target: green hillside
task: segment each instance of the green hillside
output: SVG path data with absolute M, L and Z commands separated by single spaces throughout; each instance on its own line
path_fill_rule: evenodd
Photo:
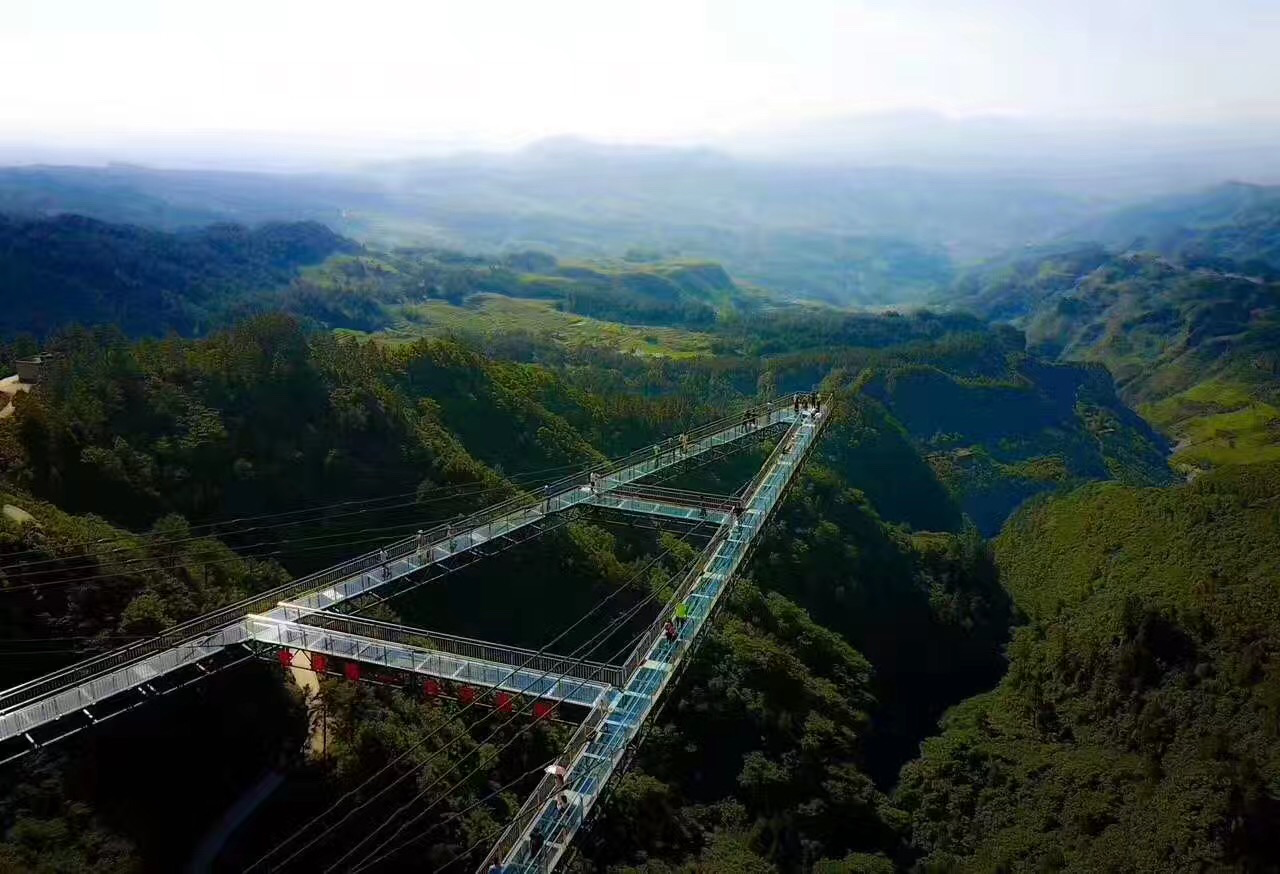
M 1011 351 L 1004 372 L 988 375 L 951 374 L 935 366 L 914 364 L 887 369 L 867 386 L 866 393 L 879 401 L 905 432 L 959 505 L 986 535 L 998 531 L 1011 510 L 1031 495 L 1076 484 L 1084 480 L 1114 478 L 1137 484 L 1158 484 L 1168 481 L 1163 441 L 1117 398 L 1108 375 L 1100 369 L 1070 365 L 1049 365 Z M 903 464 L 885 472 L 887 491 L 896 491 L 899 483 L 894 483 Z
M 465 322 L 466 308 L 451 313 L 430 303 L 464 305 L 475 296 L 488 294 L 546 302 L 560 312 L 601 320 L 653 326 L 709 327 L 724 312 L 750 310 L 770 300 L 761 292 L 738 286 L 718 263 L 684 260 L 654 261 L 641 254 L 618 260 L 561 263 L 543 252 L 527 251 L 491 258 L 435 249 L 366 250 L 316 224 L 212 225 L 198 229 L 165 232 L 66 215 L 48 219 L 0 218 L 0 283 L 11 300 L 0 319 L 0 339 L 26 332 L 42 338 L 72 324 L 111 324 L 130 336 L 165 334 L 200 335 L 259 313 L 286 311 L 321 327 L 371 331 L 393 327 L 408 335 L 414 325 Z
M 0 314 L 0 337 L 25 331 L 42 337 L 70 324 L 113 324 L 129 334 L 201 333 L 223 320 L 235 305 L 259 294 L 286 288 L 304 265 L 319 263 L 334 253 L 352 250 L 355 246 L 317 223 L 265 224 L 253 230 L 234 225 L 215 225 L 196 231 L 168 233 L 126 225 L 112 225 L 79 216 L 66 215 L 50 219 L 26 220 L 0 216 L 0 285 L 5 295 L 5 306 Z
M 1153 251 L 1195 264 L 1280 279 L 1280 187 L 1237 183 L 1226 183 L 1206 190 L 1169 196 L 1115 211 L 1073 232 L 1073 237 L 1092 240 L 1120 249 Z
M 895 800 L 911 814 L 914 843 L 928 868 L 942 870 L 1123 870 L 1128 871 L 1267 870 L 1277 857 L 1275 824 L 1280 794 L 1279 673 L 1275 657 L 1280 626 L 1280 532 L 1273 501 L 1280 488 L 1280 466 L 1258 464 L 1206 474 L 1191 485 L 1158 490 L 1103 484 L 1033 504 L 1016 515 L 995 543 L 1002 582 L 1030 623 L 1013 637 L 1008 675 L 993 692 L 970 699 L 946 716 L 941 737 L 926 742 L 921 759 L 905 768 Z
M 1221 464 L 1280 458 L 1280 352 L 1280 283 L 1145 253 L 1113 255 L 1092 248 L 1017 262 L 968 279 L 958 303 L 1024 327 L 1029 351 L 1047 357 L 1104 364 L 1114 376 L 1120 396 L 1174 439 L 1174 463 L 1186 472 Z
M 234 314 L 273 304 L 288 311 L 252 316 L 203 336 L 130 337 L 112 325 L 53 333 L 48 376 L 0 422 L 0 473 L 8 502 L 35 513 L 34 522 L 4 521 L 0 652 L 24 652 L 25 640 L 66 639 L 9 663 L 15 681 L 254 590 L 537 485 L 591 460 L 619 455 L 761 399 L 822 384 L 831 425 L 765 535 L 748 568 L 581 847 L 573 870 L 884 871 L 969 858 L 945 840 L 964 818 L 930 813 L 953 789 L 933 773 L 938 718 L 1000 682 L 1011 622 L 1047 622 L 1020 579 L 1050 578 L 1044 566 L 1024 571 L 1007 540 L 1046 508 L 1094 494 L 1137 494 L 1143 513 L 1170 479 L 1163 441 L 1120 400 L 1108 371 L 1095 362 L 1053 362 L 1028 351 L 1024 333 L 957 312 L 851 312 L 827 306 L 784 304 L 738 285 L 716 264 L 649 258 L 568 262 L 531 250 L 496 259 L 435 249 L 343 252 L 298 270 L 286 287 Z M 441 837 L 404 865 L 442 864 L 513 813 L 519 794 L 491 792 L 547 759 L 565 735 L 559 724 L 523 734 L 495 755 L 482 717 L 449 724 L 449 710 L 398 689 L 330 680 L 304 695 L 271 665 L 140 710 L 8 770 L 0 802 L 0 864 L 27 871 L 54 857 L 64 870 L 174 870 L 210 824 L 271 768 L 286 782 L 221 852 L 224 866 L 239 871 L 349 787 L 385 766 L 406 780 L 356 820 L 366 828 L 417 792 L 415 740 L 439 728 L 441 768 L 479 757 L 481 768 L 423 823 Z M 662 587 L 691 549 L 669 533 L 587 517 L 377 610 L 386 619 L 534 646 L 609 591 L 633 600 Z M 769 444 L 694 472 L 680 485 L 731 494 Z M 180 827 L 159 828 L 178 773 L 209 786 Z M 340 841 L 326 833 L 303 861 L 331 860 Z M 202 762 L 184 772 L 185 737 L 202 743 Z M 307 740 L 307 720 L 324 720 L 323 753 Z M 995 558 L 985 539 L 1027 501 L 998 541 Z M 994 804 L 1033 810 L 1033 801 L 991 793 Z M 147 764 L 120 780 L 124 764 L 145 753 Z M 449 819 L 448 810 L 475 804 L 475 818 Z M 1028 637 L 1021 630 L 1011 651 L 1015 666 Z M 1127 794 L 1117 820 L 1139 815 Z
M 127 340 L 114 331 L 75 332 L 54 341 L 58 364 L 0 429 L 6 498 L 36 514 L 35 522 L 4 522 L 6 624 L 0 627 L 0 650 L 16 652 L 26 638 L 72 637 L 40 659 L 15 660 L 13 680 L 160 627 L 293 573 L 300 573 L 502 496 L 586 460 L 624 452 L 751 400 L 763 374 L 757 359 L 705 356 L 682 363 L 593 350 L 536 364 L 502 360 L 450 338 L 398 345 L 338 338 L 271 315 L 201 339 Z M 973 533 L 912 535 L 886 524 L 853 485 L 879 448 L 856 406 L 858 379 L 847 374 L 832 384 L 849 394 L 831 440 L 771 529 L 754 568 L 759 585 L 744 582 L 674 694 L 692 709 L 675 708 L 609 806 L 600 834 L 625 833 L 590 850 L 603 863 L 729 857 L 788 870 L 858 852 L 884 861 L 901 853 L 903 819 L 884 794 L 895 773 L 946 706 L 994 681 L 1008 613 L 982 543 Z M 301 699 L 265 665 L 249 680 L 208 685 L 201 696 L 174 696 L 168 709 L 145 708 L 57 749 L 57 757 L 11 765 L 0 801 L 0 859 L 22 871 L 55 853 L 70 871 L 102 864 L 171 869 L 209 821 L 287 749 L 289 786 L 227 853 L 242 867 L 331 797 L 444 723 L 441 711 L 394 690 L 326 681 L 316 698 L 329 720 L 326 758 L 299 758 Z M 611 586 L 638 586 L 632 575 L 671 538 L 586 520 L 510 559 L 432 588 L 427 601 L 395 605 L 422 625 L 454 616 L 476 624 L 458 630 L 484 636 L 524 633 L 532 642 Z M 196 773 L 207 788 L 182 826 L 157 829 L 183 753 L 165 738 L 199 737 L 205 752 Z M 563 740 L 563 727 L 547 727 L 492 760 L 455 802 L 479 800 L 490 781 L 510 781 Z M 511 796 L 466 827 L 431 818 L 443 835 L 431 859 L 459 852 L 470 827 L 490 827 L 510 813 Z M 944 527 L 963 524 L 940 485 L 921 497 L 947 508 L 895 508 Z M 450 730 L 459 742 L 442 763 L 453 764 L 481 746 L 489 726 L 479 720 Z M 329 507 L 269 525 L 236 525 L 234 520 L 313 506 Z M 704 471 L 705 487 L 727 493 L 739 484 L 732 466 Z M 650 811 L 641 831 L 610 825 L 634 807 Z M 180 728 L 187 719 L 223 727 L 221 742 Z M 132 761 L 147 741 L 147 765 L 121 781 L 115 763 Z M 239 694 L 258 704 L 258 715 L 224 702 Z M 898 435 L 890 451 L 913 459 L 910 441 Z M 925 484 L 933 474 L 915 455 L 916 476 Z M 210 524 L 175 552 L 168 544 Z M 637 590 L 660 583 L 662 575 L 642 577 Z M 495 597 L 519 610 L 493 611 Z M 928 329 L 892 326 L 905 335 Z

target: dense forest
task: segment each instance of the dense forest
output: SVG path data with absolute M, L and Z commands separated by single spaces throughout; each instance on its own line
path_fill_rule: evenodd
M 11 282 L 58 289 L 47 309 L 11 310 L 0 361 L 44 350 L 42 379 L 0 418 L 0 684 L 8 686 L 389 541 L 785 392 L 822 387 L 831 417 L 825 435 L 767 528 L 751 561 L 567 861 L 568 870 L 624 872 L 822 872 L 1074 870 L 1267 870 L 1280 852 L 1275 598 L 1278 472 L 1263 451 L 1189 455 L 1187 424 L 1274 403 L 1275 286 L 1271 277 L 1205 262 L 1205 249 L 1137 253 L 1081 245 L 1000 260 L 961 278 L 949 297 L 972 310 L 863 313 L 792 301 L 737 283 L 717 264 L 642 253 L 588 263 L 527 249 L 491 256 L 420 247 L 367 249 L 310 224 L 160 232 L 68 218 L 7 223 Z M 437 700 L 390 680 L 354 683 L 251 661 L 0 768 L 0 872 L 243 870 L 316 817 L 328 824 L 270 859 L 287 871 L 352 864 L 409 821 L 416 848 L 383 860 L 389 871 L 471 865 L 572 730 L 571 715 L 539 722 Z M 604 595 L 641 607 L 666 590 L 699 545 L 687 531 L 630 527 L 593 512 L 370 613 L 374 617 L 538 648 Z M 732 494 L 770 448 L 767 440 L 695 472 L 682 486 Z M 603 659 L 620 641 L 579 631 L 564 646 Z M 1208 404 L 1206 385 L 1247 399 L 1228 412 Z M 395 783 L 375 797 L 365 780 L 382 772 Z
M 0 281 L 7 293 L 0 329 L 7 336 L 24 331 L 42 336 L 71 324 L 113 324 L 129 334 L 176 332 L 188 334 L 204 330 L 246 298 L 286 286 L 302 266 L 319 263 L 331 254 L 356 247 L 317 223 L 290 224 L 272 223 L 253 229 L 229 224 L 172 234 L 134 226 L 112 225 L 72 214 L 45 219 L 24 220 L 0 216 Z
M 1280 470 L 1273 464 L 1258 464 L 1207 473 L 1191 485 L 1161 491 L 1110 484 L 1085 487 L 1072 495 L 1034 502 L 1015 515 L 995 543 L 1003 584 L 1028 623 L 1014 633 L 1007 676 L 995 689 L 949 712 L 940 737 L 925 742 L 922 758 L 906 767 L 894 800 L 911 816 L 913 841 L 929 866 L 983 870 L 1269 870 L 1280 853 L 1275 825 L 1280 814 L 1280 744 L 1277 735 L 1280 677 L 1275 644 L 1280 617 L 1276 586 L 1280 533 L 1275 507 Z

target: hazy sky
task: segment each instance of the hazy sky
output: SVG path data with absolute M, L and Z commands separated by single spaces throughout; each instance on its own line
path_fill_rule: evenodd
M 688 139 L 779 122 L 857 112 L 920 108 L 959 114 L 1001 113 L 1056 117 L 1172 119 L 1280 114 L 1280 0 L 728 0 L 714 3 L 691 0 L 343 0 L 0 0 L 0 133 L 8 135 L 241 131 L 333 134 L 353 138 L 451 138 L 488 143 L 567 133 L 610 139 Z

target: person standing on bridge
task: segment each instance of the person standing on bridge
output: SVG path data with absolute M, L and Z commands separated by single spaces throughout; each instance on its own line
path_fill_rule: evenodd
M 820 411 L 821 405 L 821 397 L 819 393 L 815 392 L 814 395 L 814 405 L 815 413 Z
M 793 412 L 798 415 L 800 410 L 800 396 L 797 392 L 797 394 L 793 395 Z
M 545 773 L 555 778 L 557 782 L 558 790 L 562 791 L 566 788 L 567 770 L 563 765 L 557 763 L 547 766 L 544 770 Z
M 679 628 L 683 627 L 690 617 L 690 612 L 689 607 L 686 601 L 682 601 L 677 604 L 674 615 L 676 624 Z
M 416 536 L 416 550 L 420 558 L 424 557 L 427 546 L 427 539 L 426 534 L 422 529 L 418 529 Z
M 681 433 L 679 436 L 681 451 L 682 455 L 687 455 L 689 451 L 689 442 L 687 433 Z
M 669 643 L 675 643 L 678 637 L 678 632 L 674 624 L 669 620 L 667 620 L 664 625 L 664 636 Z
M 384 581 L 390 577 L 390 569 L 388 559 L 388 554 L 387 549 L 384 547 L 380 549 L 378 557 L 381 564 L 381 576 Z
M 551 486 L 548 484 L 543 486 L 544 506 L 544 513 L 549 515 L 550 511 L 551 491 Z

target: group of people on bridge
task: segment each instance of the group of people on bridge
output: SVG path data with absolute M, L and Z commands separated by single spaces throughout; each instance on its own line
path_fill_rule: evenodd
M 815 414 L 821 411 L 821 397 L 819 393 L 815 391 L 808 393 L 799 393 L 794 396 L 793 401 L 793 410 L 797 415 L 803 410 L 807 410 L 812 409 Z

